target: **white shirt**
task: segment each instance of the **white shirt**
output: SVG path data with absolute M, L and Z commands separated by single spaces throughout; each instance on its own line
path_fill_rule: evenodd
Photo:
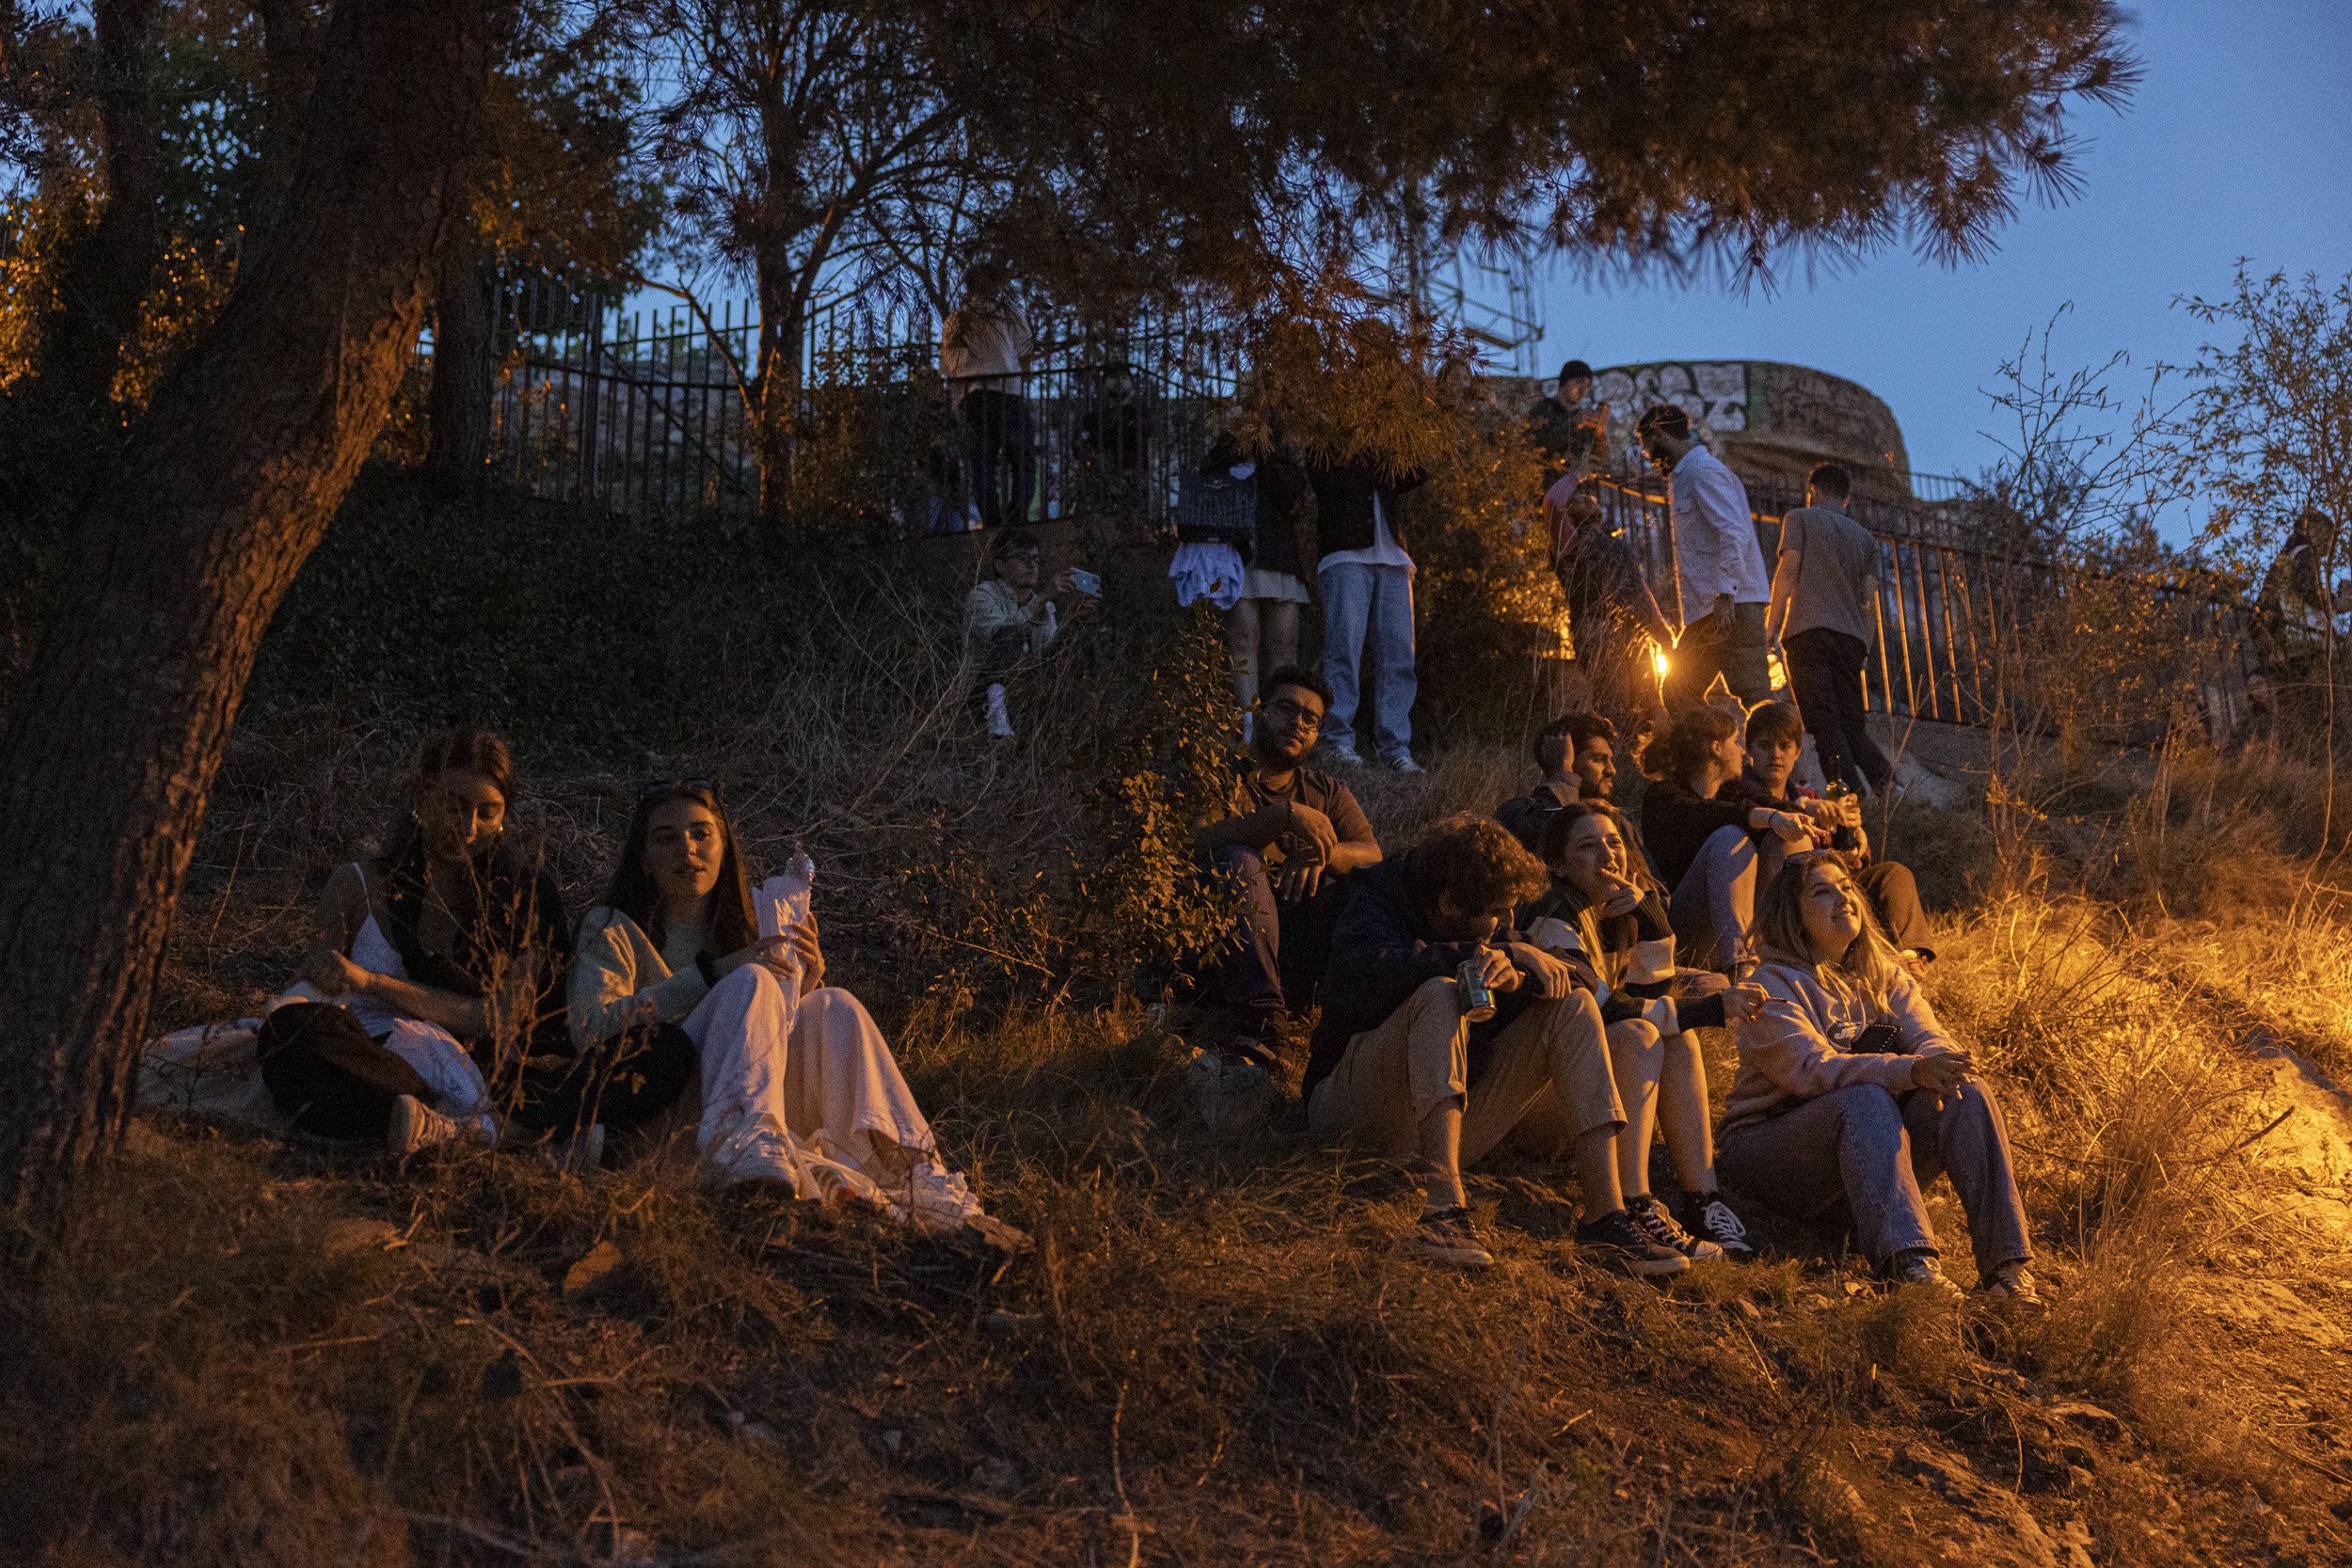
M 1708 614 L 1719 594 L 1729 594 L 1734 603 L 1769 604 L 1770 586 L 1743 484 L 1732 471 L 1703 446 L 1694 445 L 1676 465 L 1669 478 L 1670 508 L 1679 612 L 1684 625 Z
M 1026 325 L 1004 304 L 977 298 L 967 302 L 945 323 L 940 349 L 940 370 L 959 405 L 965 391 L 983 388 L 1018 392 L 1023 360 L 1034 351 L 1034 340 Z
M 1398 542 L 1387 520 L 1377 489 L 1373 494 L 1375 542 L 1370 548 L 1329 552 L 1319 559 L 1318 571 L 1338 564 L 1351 563 L 1377 566 L 1399 567 L 1411 574 L 1415 569 L 1413 562 Z

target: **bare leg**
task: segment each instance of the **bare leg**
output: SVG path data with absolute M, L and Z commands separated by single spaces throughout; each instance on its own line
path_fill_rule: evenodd
M 1301 606 L 1292 601 L 1264 600 L 1258 602 L 1261 617 L 1263 653 L 1262 669 L 1267 671 L 1297 663 Z
M 1418 1148 L 1423 1166 L 1426 1207 L 1433 1211 L 1466 1207 L 1467 1196 L 1460 1175 L 1460 1159 L 1463 1101 L 1457 1097 L 1432 1106 L 1418 1125 Z
M 1619 1098 L 1625 1110 L 1626 1123 L 1615 1144 L 1615 1165 L 1624 1195 L 1630 1196 L 1648 1193 L 1648 1152 L 1659 1121 L 1661 1070 L 1666 1053 L 1656 1027 L 1642 1019 L 1630 1019 L 1609 1024 L 1607 1033 L 1610 1059 Z
M 1246 712 L 1252 706 L 1258 695 L 1260 624 L 1260 602 L 1246 598 L 1237 601 L 1224 615 L 1226 636 L 1232 665 L 1232 677 L 1237 704 Z
M 1663 1065 L 1660 1079 L 1660 1122 L 1682 1188 L 1688 1193 L 1707 1197 L 1717 1191 L 1705 1063 L 1693 1036 L 1681 1031 L 1662 1041 Z
M 1627 1201 L 1618 1179 L 1616 1148 L 1620 1129 L 1605 1126 L 1591 1129 L 1576 1137 L 1571 1150 L 1591 1219 L 1623 1209 Z

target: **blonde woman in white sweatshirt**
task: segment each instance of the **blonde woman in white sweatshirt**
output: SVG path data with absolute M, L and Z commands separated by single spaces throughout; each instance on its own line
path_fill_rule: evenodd
M 1990 1085 L 1976 1073 L 1971 1056 L 1941 1028 L 1928 1001 L 1875 923 L 1861 891 L 1833 852 L 1792 855 L 1758 900 L 1756 929 L 1762 961 L 1751 978 L 1767 993 L 1760 1014 L 1734 1023 L 1739 1063 L 1716 1151 L 1723 1179 L 1798 1217 L 1814 1218 L 1846 1206 L 1864 1253 L 1893 1280 L 1955 1289 L 1943 1273 L 1920 1190 L 1947 1172 L 1961 1198 L 1976 1257 L 1979 1288 L 2032 1305 L 2040 1299 L 2027 1266 L 2030 1248 L 2004 1121 Z

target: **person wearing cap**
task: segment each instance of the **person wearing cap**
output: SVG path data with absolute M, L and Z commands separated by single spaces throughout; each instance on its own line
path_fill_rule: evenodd
M 1571 486 L 1608 460 L 1608 404 L 1589 403 L 1595 376 L 1590 366 L 1579 358 L 1563 363 L 1553 392 L 1532 404 L 1524 421 L 1529 440 L 1542 452 L 1545 465 L 1544 484 L 1549 491 L 1565 478 Z

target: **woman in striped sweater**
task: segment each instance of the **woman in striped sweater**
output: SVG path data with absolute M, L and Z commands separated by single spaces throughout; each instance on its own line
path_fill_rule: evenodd
M 1741 1222 L 1721 1195 L 1715 1173 L 1705 1064 L 1689 1029 L 1724 1026 L 1728 1017 L 1747 1016 L 1762 999 L 1752 985 L 1724 987 L 1720 976 L 1707 974 L 1704 993 L 1676 994 L 1675 937 L 1660 893 L 1629 850 L 1628 833 L 1612 807 L 1580 800 L 1547 815 L 1538 834 L 1538 852 L 1552 876 L 1551 888 L 1523 913 L 1520 926 L 1541 945 L 1567 958 L 1597 993 L 1628 1127 L 1616 1145 L 1629 1213 L 1654 1238 L 1697 1259 L 1754 1255 Z M 1649 1150 L 1654 1133 L 1661 1130 L 1684 1194 L 1679 1218 L 1648 1192 Z

